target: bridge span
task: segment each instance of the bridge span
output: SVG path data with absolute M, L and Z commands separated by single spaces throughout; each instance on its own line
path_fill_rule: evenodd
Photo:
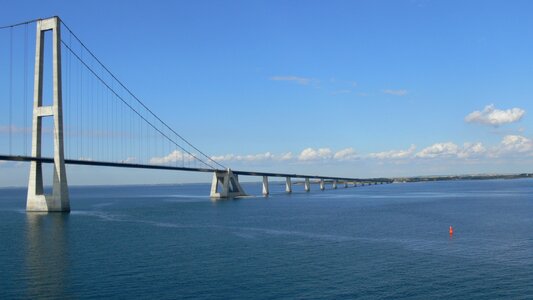
M 30 162 L 26 211 L 70 211 L 70 205 L 66 171 L 66 164 L 92 166 L 168 170 L 191 172 L 207 172 L 213 174 L 210 196 L 216 199 L 223 198 L 241 197 L 247 195 L 239 182 L 239 176 L 253 176 L 262 178 L 262 194 L 270 194 L 269 177 L 285 178 L 285 191 L 292 193 L 293 179 L 302 179 L 305 191 L 310 191 L 312 182 L 319 184 L 322 191 L 328 183 L 335 190 L 338 185 L 353 186 L 386 183 L 391 183 L 392 179 L 382 178 L 362 179 L 358 178 L 235 170 L 225 166 L 206 154 L 162 120 L 122 82 L 97 57 L 58 16 L 0 27 L 0 33 L 9 32 L 6 50 L 0 54 L 8 54 L 9 68 L 1 70 L 7 72 L 1 78 L 7 78 L 8 82 L 7 105 L 9 135 L 6 149 L 0 147 L 0 160 Z M 43 164 L 53 164 L 53 193 L 45 196 L 43 184 Z M 32 24 L 36 24 L 34 45 L 28 37 Z M 32 73 L 29 52 L 33 46 L 35 50 Z M 28 109 L 28 94 L 33 94 L 32 109 Z M 51 145 L 45 146 L 46 134 L 51 135 Z M 45 65 L 51 66 L 51 72 L 43 72 Z M 49 120 L 49 129 L 42 124 Z M 19 84 L 14 81 L 22 76 Z M 21 35 L 20 39 L 16 37 L 18 31 Z M 18 40 L 21 48 L 17 48 Z
M 126 168 L 166 170 L 193 172 L 213 173 L 215 178 L 219 175 L 223 175 L 229 172 L 237 176 L 250 176 L 263 178 L 263 195 L 270 195 L 268 177 L 274 177 L 285 178 L 286 186 L 285 192 L 292 193 L 292 179 L 304 179 L 304 191 L 310 191 L 310 185 L 315 183 L 320 185 L 320 190 L 325 190 L 326 184 L 331 184 L 332 189 L 337 189 L 338 185 L 346 188 L 350 186 L 354 187 L 359 186 L 392 183 L 394 179 L 386 178 L 360 178 L 338 177 L 289 173 L 283 173 L 265 172 L 221 169 L 197 168 L 139 164 L 120 162 L 110 162 L 83 160 L 65 159 L 65 164 L 91 166 L 113 167 Z M 49 157 L 14 156 L 4 155 L 0 155 L 0 160 L 7 161 L 30 162 L 34 161 L 41 163 L 54 163 L 54 159 Z M 211 196 L 214 198 L 220 198 L 244 196 L 247 194 L 216 196 L 212 191 Z M 216 184 L 221 185 L 224 181 L 217 181 Z M 231 192 L 229 190 L 225 192 L 222 189 L 222 194 Z

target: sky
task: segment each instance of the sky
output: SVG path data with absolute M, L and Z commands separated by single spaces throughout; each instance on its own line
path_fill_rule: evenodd
M 533 20 L 530 16 L 533 6 L 531 1 L 305 1 L 4 1 L 0 15 L 0 26 L 57 14 L 111 70 L 162 119 L 206 153 L 234 169 L 359 177 L 533 172 L 533 158 L 533 106 Z M 173 183 L 210 181 L 209 175 L 176 172 L 68 167 L 69 184 Z M 26 185 L 29 166 L 25 164 L 0 162 L 0 186 Z M 0 149 L 6 149 L 6 116 L 2 113 L 0 121 Z M 152 161 L 173 159 L 171 152 Z

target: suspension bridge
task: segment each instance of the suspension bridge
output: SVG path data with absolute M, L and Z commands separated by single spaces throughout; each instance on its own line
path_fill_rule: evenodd
M 0 27 L 0 40 L 3 40 L 0 55 L 2 66 L 0 70 L 0 96 L 3 100 L 2 106 L 7 108 L 7 120 L 3 117 L 0 126 L 0 134 L 5 137 L 0 145 L 0 161 L 18 161 L 30 163 L 26 209 L 30 211 L 70 211 L 70 204 L 65 164 L 107 167 L 153 169 L 213 173 L 210 195 L 213 199 L 240 197 L 247 195 L 239 182 L 239 176 L 253 176 L 262 177 L 262 194 L 269 195 L 269 177 L 285 177 L 285 191 L 291 194 L 293 179 L 303 180 L 304 191 L 310 191 L 312 183 L 318 183 L 322 191 L 328 183 L 335 190 L 338 185 L 351 186 L 391 183 L 391 179 L 383 178 L 364 179 L 328 176 L 232 170 L 198 148 L 159 117 L 121 81 L 97 57 L 59 17 L 45 18 Z M 44 193 L 43 164 L 53 164 L 53 181 L 51 194 Z

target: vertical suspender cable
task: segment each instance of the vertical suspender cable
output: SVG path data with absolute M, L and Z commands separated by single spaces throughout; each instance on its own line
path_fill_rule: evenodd
M 100 93 L 101 89 L 99 83 L 98 88 L 98 97 L 96 97 L 96 124 L 96 132 L 98 132 L 98 136 L 96 140 L 96 150 L 97 154 L 96 155 L 98 159 L 96 160 L 102 160 L 101 156 L 100 155 L 100 140 L 103 136 L 103 131 L 100 131 L 100 98 L 101 94 Z
M 108 133 L 111 126 L 110 123 L 111 112 L 110 105 L 109 103 L 116 100 L 113 99 L 113 95 L 111 95 L 111 99 L 110 101 L 108 96 L 106 103 L 106 130 Z M 111 136 L 109 134 L 106 139 L 106 159 L 110 159 L 109 156 L 109 141 L 111 138 Z
M 143 156 L 142 149 L 142 132 L 143 134 L 142 125 L 143 125 L 142 120 L 141 118 L 138 118 L 139 122 L 139 152 L 139 156 L 141 160 L 142 163 L 144 158 Z
M 110 123 L 111 123 L 110 118 L 111 120 L 111 114 L 110 103 L 111 103 L 116 100 L 113 99 L 113 95 L 109 95 L 111 96 L 111 99 L 107 98 L 106 105 L 106 119 L 105 124 L 106 122 L 106 131 L 110 132 L 109 131 Z M 112 137 L 108 135 L 106 139 L 106 149 L 105 147 L 106 155 L 106 159 L 109 159 L 109 141 L 111 138 Z
M 81 101 L 80 98 L 80 86 L 81 80 L 78 80 L 81 78 L 80 73 L 80 64 L 76 62 L 76 69 L 77 81 L 76 92 L 77 96 L 76 103 L 76 132 L 76 159 L 79 159 L 80 155 L 79 146 L 80 142 L 80 138 L 79 127 L 80 127 L 79 120 L 79 115 L 80 111 L 79 106 Z
M 10 30 L 10 64 L 9 68 L 10 72 L 9 79 L 9 109 L 8 107 L 9 113 L 9 153 L 11 156 L 12 152 L 12 126 L 13 128 L 12 120 L 12 116 L 13 88 L 13 27 L 11 27 Z
M 113 141 L 111 148 L 116 150 L 110 153 L 112 154 L 113 160 L 117 160 L 117 153 L 118 153 L 120 149 L 118 149 L 117 144 L 116 134 L 118 125 L 118 99 L 115 101 L 113 101 L 113 112 L 115 116 L 113 119 L 113 130 L 111 130 L 111 133 L 113 137 L 114 137 L 112 141 Z
M 68 91 L 68 100 L 67 98 L 68 106 L 68 123 L 67 127 L 68 131 L 67 137 L 68 139 L 69 157 L 73 156 L 72 155 L 72 146 L 71 142 L 72 136 L 72 122 L 71 124 L 72 113 L 71 109 L 72 105 L 72 97 L 71 99 L 72 92 L 71 92 L 73 85 L 71 81 L 72 79 L 72 69 L 71 65 L 72 63 L 71 54 L 66 51 L 64 51 L 68 53 L 68 80 L 69 84 Z M 71 45 L 72 36 L 69 33 L 69 45 Z
M 66 62 L 61 64 L 62 72 L 62 77 L 63 85 L 62 83 L 63 91 L 63 96 L 67 94 L 67 97 L 62 97 L 64 127 L 63 128 L 64 136 L 66 136 L 68 141 L 68 123 L 65 127 L 65 121 L 67 120 L 69 103 L 68 105 L 68 92 L 70 88 L 70 84 L 68 74 L 68 58 L 65 57 L 65 55 L 62 55 L 62 60 Z M 68 142 L 64 142 L 64 157 L 67 158 L 68 154 L 69 147 Z M 62 53 L 64 53 L 63 48 L 65 48 L 61 45 L 62 49 Z
M 119 130 L 120 138 L 120 152 L 121 152 L 123 157 L 122 158 L 123 160 L 127 160 L 128 159 L 128 155 L 126 153 L 126 148 L 124 148 L 124 111 L 126 107 L 123 105 L 121 105 L 120 118 L 120 132 Z
M 125 115 L 126 117 L 126 121 L 128 121 L 130 128 L 129 133 L 130 131 L 129 138 L 130 148 L 129 146 L 130 152 L 132 157 L 136 157 L 137 162 L 140 163 L 140 159 L 136 154 L 135 147 L 134 149 L 135 144 L 134 143 L 134 127 L 133 120 L 132 115 L 133 117 L 133 111 L 129 110 L 126 110 L 127 114 Z
M 93 139 L 92 134 L 93 128 L 92 119 L 94 114 L 94 110 L 92 108 L 94 96 L 94 87 L 92 79 L 88 71 L 87 74 L 86 79 L 87 93 L 86 91 L 87 98 L 85 102 L 86 116 L 85 120 L 86 132 L 86 146 L 85 146 L 88 151 L 86 155 L 86 159 L 93 159 L 94 155 L 95 155 Z
M 114 96 L 110 93 L 113 102 L 116 106 L 119 123 L 118 130 L 119 128 L 118 133 L 120 136 L 120 149 L 121 147 L 120 155 L 116 158 L 119 159 L 128 159 L 128 154 L 126 150 L 125 143 L 125 130 L 124 113 L 125 107 L 123 106 L 119 106 Z
M 24 117 L 23 127 L 24 135 L 24 155 L 28 157 L 27 137 L 29 129 L 27 120 L 28 120 L 27 116 L 28 102 L 27 94 L 28 84 L 28 24 L 25 25 L 24 49 L 24 97 L 23 101 L 24 105 L 23 109 Z
M 88 123 L 88 143 L 87 145 L 91 151 L 88 156 L 93 160 L 96 154 L 95 147 L 96 142 L 94 140 L 94 133 L 97 129 L 97 127 L 95 131 L 94 127 L 93 120 L 95 120 L 95 111 L 94 107 L 95 105 L 94 98 L 95 100 L 94 94 L 95 96 L 94 89 L 94 81 L 92 77 L 88 76 L 88 81 L 89 81 L 88 85 L 90 90 L 89 98 L 87 102 L 88 118 L 87 117 Z
M 78 160 L 79 158 L 80 160 L 83 155 L 82 147 L 83 143 L 82 138 L 82 115 L 83 93 L 83 70 L 82 66 L 78 64 L 80 78 L 78 90 L 79 95 L 78 108 L 79 109 L 78 116 Z M 83 57 L 83 49 L 81 52 L 81 57 Z
M 114 98 L 111 104 L 111 127 L 109 131 L 111 133 L 111 137 L 113 137 L 116 129 L 116 126 L 115 126 L 117 118 L 117 100 L 116 102 Z M 115 140 L 111 138 L 110 143 L 111 141 L 111 147 L 109 148 L 111 153 L 111 155 L 109 158 L 110 161 L 113 161 L 114 155 L 113 156 L 114 152 L 112 149 L 117 149 L 113 146 L 115 146 Z
M 144 142 L 146 146 L 145 146 L 144 150 L 146 154 L 145 155 L 147 160 L 146 163 L 148 163 L 148 158 L 150 151 L 150 146 L 149 133 L 149 129 L 147 125 L 146 127 L 146 131 L 145 142 Z

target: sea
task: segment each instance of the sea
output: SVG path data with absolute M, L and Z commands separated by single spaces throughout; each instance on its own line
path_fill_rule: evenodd
M 239 199 L 212 201 L 209 197 L 210 184 L 114 186 L 70 186 L 71 213 L 25 213 L 26 188 L 0 188 L 0 299 L 473 299 L 533 299 L 533 179 L 456 181 L 392 184 L 321 190 L 314 184 L 310 193 L 295 184 L 293 194 L 285 194 L 283 183 L 271 182 L 271 195 L 262 197 L 260 183 L 244 183 L 244 189 L 253 196 Z

